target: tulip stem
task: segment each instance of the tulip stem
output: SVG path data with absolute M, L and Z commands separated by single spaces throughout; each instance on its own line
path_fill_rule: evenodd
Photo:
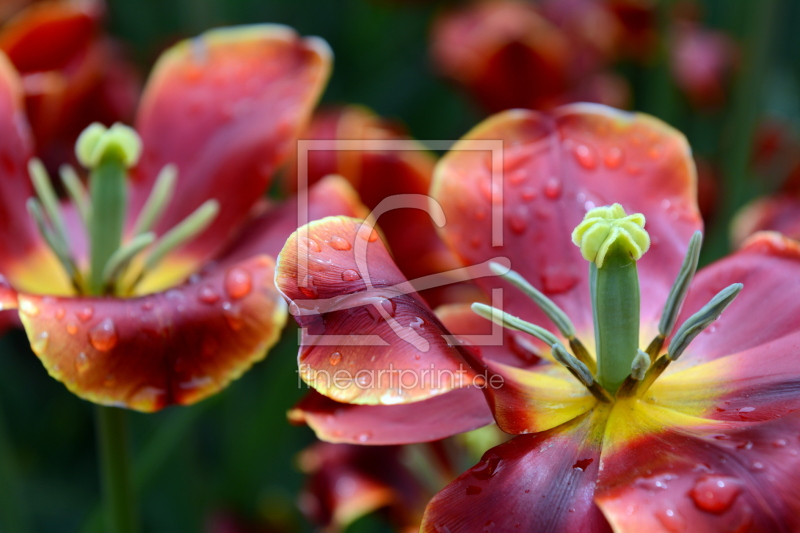
M 127 413 L 122 409 L 97 405 L 96 412 L 98 438 L 101 466 L 101 475 L 106 521 L 106 528 L 109 533 L 136 533 L 138 529 L 134 503 L 134 498 L 127 437 Z

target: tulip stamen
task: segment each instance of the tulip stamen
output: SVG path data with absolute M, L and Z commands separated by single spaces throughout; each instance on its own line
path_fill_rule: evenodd
M 78 161 L 89 170 L 88 188 L 84 186 L 74 169 L 68 165 L 61 166 L 59 173 L 67 194 L 78 210 L 89 241 L 88 269 L 82 273 L 69 245 L 69 237 L 58 197 L 42 162 L 33 158 L 29 163 L 29 173 L 37 196 L 28 199 L 27 207 L 42 237 L 59 260 L 78 294 L 99 295 L 131 295 L 141 280 L 159 264 L 168 253 L 197 236 L 211 224 L 219 212 L 219 202 L 210 199 L 159 238 L 151 231 L 172 199 L 176 183 L 177 168 L 169 164 L 161 171 L 149 196 L 133 227 L 130 238 L 124 240 L 127 200 L 128 171 L 138 162 L 141 151 L 141 140 L 134 130 L 119 123 L 108 128 L 96 122 L 83 131 L 76 142 L 75 150 Z M 137 275 L 127 275 L 134 266 L 140 269 Z M 122 283 L 132 278 L 134 283 Z
M 596 363 L 586 349 L 581 341 L 577 338 L 575 328 L 568 316 L 558 305 L 534 287 L 518 273 L 498 263 L 490 262 L 489 267 L 492 272 L 512 284 L 532 300 L 547 316 L 554 324 L 563 336 L 567 339 L 574 354 L 593 374 L 596 370 Z
M 609 403 L 613 402 L 613 398 L 604 387 L 595 381 L 594 377 L 587 367 L 571 354 L 559 343 L 552 344 L 552 354 L 555 359 L 570 371 L 570 373 L 580 381 L 598 401 Z

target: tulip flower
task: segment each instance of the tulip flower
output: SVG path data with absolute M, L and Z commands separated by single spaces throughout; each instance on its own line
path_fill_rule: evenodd
M 431 192 L 447 220 L 441 233 L 465 265 L 487 265 L 496 275 L 475 280 L 485 291 L 504 289 L 500 304 L 459 308 L 463 325 L 480 317 L 507 330 L 518 345 L 528 346 L 540 361 L 527 366 L 497 356 L 512 345 L 470 347 L 453 339 L 457 323 L 431 320 L 379 246 L 367 250 L 360 274 L 371 282 L 338 282 L 335 277 L 352 264 L 325 251 L 325 269 L 310 259 L 302 273 L 316 282 L 316 295 L 304 299 L 291 246 L 279 255 L 276 279 L 299 322 L 312 334 L 377 334 L 386 345 L 320 342 L 300 348 L 310 384 L 340 401 L 375 404 L 401 401 L 406 409 L 453 393 L 434 386 L 407 388 L 398 397 L 384 380 L 364 389 L 345 385 L 334 391 L 317 382 L 335 350 L 337 365 L 372 370 L 389 366 L 420 372 L 414 363 L 423 359 L 444 371 L 461 358 L 484 382 L 501 384 L 482 388 L 499 428 L 517 437 L 486 452 L 480 463 L 463 474 L 430 501 L 421 531 L 683 531 L 794 531 L 799 503 L 789 486 L 797 481 L 798 381 L 797 276 L 800 272 L 800 245 L 776 234 L 756 234 L 737 252 L 695 274 L 701 241 L 701 221 L 696 202 L 696 173 L 685 137 L 654 118 L 585 104 L 561 107 L 546 115 L 530 111 L 509 111 L 492 117 L 474 129 L 439 162 Z M 338 217 L 310 223 L 304 237 L 322 243 L 358 222 Z M 494 180 L 490 155 L 465 148 L 475 140 L 503 140 L 501 183 Z M 354 238 L 369 241 L 370 233 L 362 228 Z M 425 328 L 414 329 L 422 315 Z M 314 299 L 318 315 L 309 309 Z

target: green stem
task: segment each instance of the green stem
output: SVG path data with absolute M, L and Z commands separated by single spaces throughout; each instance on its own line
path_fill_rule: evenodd
M 107 529 L 108 533 L 134 533 L 138 531 L 137 520 L 134 507 L 134 498 L 127 438 L 126 412 L 122 409 L 97 405 L 96 410 L 97 425 L 101 464 L 101 472 Z
M 89 292 L 94 295 L 102 294 L 104 289 L 103 274 L 104 269 L 110 257 L 119 249 L 122 239 L 124 226 L 126 199 L 126 187 L 127 173 L 123 164 L 117 157 L 106 157 L 92 171 L 90 177 L 91 208 L 92 212 L 90 228 L 91 256 L 90 261 Z
M 631 365 L 638 352 L 639 344 L 640 296 L 636 261 L 630 257 L 629 253 L 620 247 L 612 245 L 604 260 L 602 268 L 598 268 L 593 261 L 590 265 L 590 280 L 595 328 L 596 347 L 598 356 L 598 369 L 596 380 L 607 390 L 613 394 L 631 372 Z

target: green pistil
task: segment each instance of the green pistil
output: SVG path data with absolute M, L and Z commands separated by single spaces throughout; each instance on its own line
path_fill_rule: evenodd
M 573 242 L 580 247 L 583 257 L 590 261 L 590 284 L 594 319 L 598 369 L 596 378 L 610 393 L 615 393 L 624 380 L 630 375 L 633 361 L 639 351 L 639 286 L 636 262 L 649 248 L 649 236 L 643 227 L 645 222 L 643 215 L 637 214 L 628 216 L 618 203 L 612 206 L 596 208 L 587 213 L 584 220 L 573 232 Z
M 134 130 L 118 123 L 109 128 L 95 123 L 83 131 L 76 144 L 76 158 L 89 171 L 88 192 L 73 168 L 65 165 L 59 171 L 66 191 L 79 213 L 88 238 L 90 252 L 88 270 L 81 272 L 71 251 L 60 203 L 44 167 L 38 159 L 30 160 L 29 171 L 38 197 L 28 199 L 28 209 L 40 232 L 67 272 L 77 293 L 92 295 L 131 295 L 138 284 L 170 252 L 198 235 L 213 221 L 220 208 L 215 200 L 207 201 L 185 219 L 159 238 L 151 232 L 171 200 L 176 182 L 176 168 L 169 164 L 163 169 L 128 238 L 124 235 L 126 216 L 128 171 L 137 163 L 141 153 L 141 140 Z M 142 270 L 127 276 L 133 264 Z M 122 283 L 122 279 L 136 279 L 133 283 Z M 141 261 L 134 261 L 142 254 L 147 254 Z

